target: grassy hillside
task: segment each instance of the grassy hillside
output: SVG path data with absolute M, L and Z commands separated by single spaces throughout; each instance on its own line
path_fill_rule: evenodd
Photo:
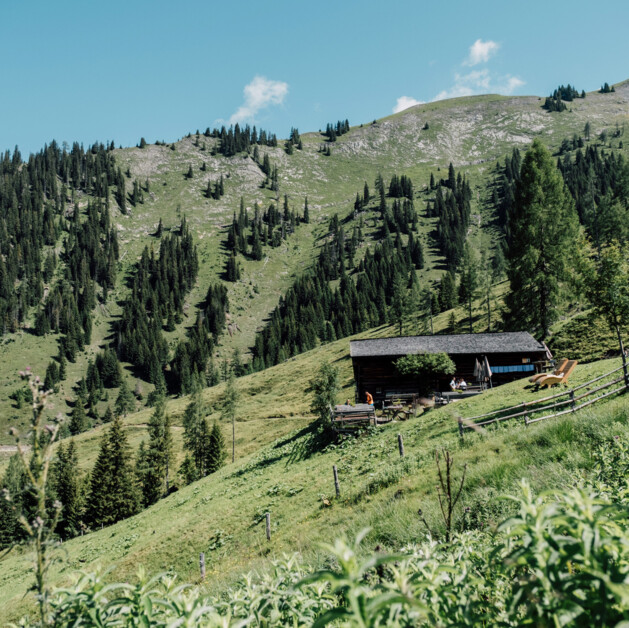
M 433 527 L 440 528 L 434 491 L 435 481 L 434 449 L 444 446 L 453 451 L 459 471 L 464 462 L 468 467 L 463 504 L 471 508 L 474 517 L 488 525 L 502 513 L 503 506 L 494 499 L 496 492 L 509 491 L 520 477 L 527 476 L 535 488 L 570 486 L 591 463 L 589 451 L 603 440 L 628 429 L 626 401 L 623 397 L 568 417 L 529 427 L 511 425 L 458 439 L 455 416 L 476 414 L 546 394 L 532 391 L 525 380 L 503 386 L 478 397 L 433 410 L 405 423 L 396 423 L 370 431 L 357 440 L 352 437 L 332 443 L 306 427 L 294 429 L 251 455 L 245 455 L 219 472 L 178 491 L 137 516 L 100 531 L 63 543 L 64 560 L 52 570 L 54 582 L 63 583 L 73 570 L 114 565 L 111 578 L 126 579 L 143 563 L 151 572 L 173 569 L 185 581 L 196 582 L 198 552 L 207 552 L 208 580 L 203 586 L 215 592 L 224 589 L 241 574 L 252 569 L 264 569 L 267 558 L 300 550 L 311 563 L 321 559 L 318 544 L 346 532 L 351 535 L 366 525 L 372 529 L 367 546 L 397 547 L 426 533 L 415 513 L 420 506 Z M 279 414 L 301 413 L 307 400 L 303 392 L 315 364 L 326 358 L 341 366 L 343 383 L 347 385 L 348 361 L 340 341 L 240 381 L 248 402 L 242 405 L 251 420 L 246 439 L 253 440 L 260 425 L 266 431 Z M 3 559 L 0 580 L 0 619 L 13 619 L 27 607 L 23 598 L 29 579 L 30 554 L 19 552 Z M 577 385 L 620 364 L 618 358 L 579 367 L 572 382 Z M 331 469 L 333 464 L 339 468 L 342 496 L 335 500 Z M 272 542 L 264 539 L 264 512 L 272 512 Z M 78 438 L 85 461 L 91 454 L 88 435 Z M 397 433 L 403 436 L 407 455 L 402 461 L 397 454 Z M 290 392 L 283 398 L 274 386 L 290 386 Z M 128 431 L 132 431 L 142 415 L 130 419 Z
M 353 127 L 333 144 L 331 157 L 318 151 L 324 137 L 319 133 L 302 133 L 303 148 L 288 156 L 282 147 L 260 149 L 261 158 L 266 152 L 279 170 L 279 199 L 287 194 L 291 209 L 302 212 L 304 197 L 308 197 L 312 223 L 300 226 L 279 248 L 265 247 L 263 261 L 242 260 L 243 274 L 241 281 L 229 285 L 230 319 L 238 327 L 233 336 L 224 334 L 216 357 L 229 356 L 235 347 L 246 353 L 259 329 L 295 276 L 309 267 L 327 230 L 327 221 L 335 212 L 344 217 L 352 212 L 355 195 L 368 182 L 373 195 L 375 177 L 381 172 L 386 183 L 394 173 L 411 176 L 416 192 L 416 206 L 420 213 L 419 235 L 427 255 L 426 269 L 420 273 L 420 280 L 439 278 L 443 270 L 430 235 L 436 221 L 423 216 L 430 173 L 445 177 L 450 161 L 471 180 L 473 193 L 472 224 L 468 236 L 476 248 L 492 246 L 491 214 L 485 206 L 488 184 L 496 162 L 517 147 L 524 149 L 537 136 L 556 150 L 563 139 L 582 133 L 585 122 L 591 122 L 593 143 L 600 132 L 628 122 L 629 82 L 623 82 L 610 94 L 589 93 L 585 99 L 576 99 L 565 113 L 551 114 L 541 109 L 543 99 L 536 97 L 475 96 L 424 104 L 376 121 Z M 105 306 L 96 308 L 92 344 L 68 369 L 68 376 L 62 386 L 56 411 L 68 412 L 74 383 L 84 375 L 87 362 L 111 335 L 111 325 L 120 312 L 120 305 L 128 292 L 126 281 L 144 245 L 159 246 L 153 234 L 161 217 L 167 230 L 178 225 L 184 214 L 190 223 L 199 249 L 200 270 L 197 282 L 187 299 L 183 322 L 176 331 L 165 334 L 172 346 L 192 322 L 210 283 L 221 277 L 225 261 L 225 227 L 239 207 L 241 196 L 250 211 L 257 201 L 263 209 L 276 199 L 276 193 L 260 186 L 265 176 L 249 155 L 240 154 L 230 158 L 212 154 L 214 139 L 191 135 L 169 145 L 148 145 L 144 148 L 116 149 L 115 158 L 123 173 L 128 171 L 127 190 L 136 179 L 149 187 L 144 203 L 129 207 L 126 216 L 113 208 L 113 221 L 118 229 L 121 255 L 117 285 Z M 55 337 L 38 338 L 25 331 L 3 337 L 0 348 L 0 445 L 9 444 L 8 426 L 24 427 L 28 409 L 17 409 L 8 397 L 18 386 L 16 371 L 28 365 L 41 374 L 57 349 Z M 365 241 L 357 255 L 372 246 L 376 212 L 368 211 L 363 216 Z M 219 200 L 206 199 L 204 193 L 208 180 L 216 181 L 223 174 L 226 194 Z M 88 198 L 78 195 L 79 206 L 84 207 Z M 184 176 L 192 165 L 193 179 Z M 619 140 L 610 141 L 617 150 Z

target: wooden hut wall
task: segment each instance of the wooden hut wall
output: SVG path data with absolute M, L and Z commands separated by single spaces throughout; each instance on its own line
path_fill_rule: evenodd
M 417 378 L 410 376 L 402 376 L 398 374 L 393 363 L 401 356 L 378 356 L 376 357 L 357 357 L 353 358 L 354 377 L 356 384 L 357 401 L 364 401 L 366 391 L 370 392 L 376 401 L 383 400 L 387 392 L 417 392 Z M 508 353 L 486 354 L 489 362 L 490 366 L 508 366 L 524 364 L 528 360 L 531 364 L 538 360 L 543 360 L 546 355 L 542 352 L 532 352 L 530 353 Z M 450 356 L 456 367 L 456 376 L 464 378 L 468 384 L 476 383 L 474 377 L 475 359 L 481 360 L 483 356 L 474 354 L 456 354 Z M 531 375 L 531 372 L 513 372 L 511 373 L 495 373 L 492 378 L 493 384 L 500 384 Z M 443 391 L 448 390 L 451 377 L 432 382 L 436 389 Z

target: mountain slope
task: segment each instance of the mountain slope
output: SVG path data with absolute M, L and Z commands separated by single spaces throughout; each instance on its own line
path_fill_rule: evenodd
M 279 194 L 260 186 L 265 176 L 249 155 L 241 154 L 229 158 L 211 154 L 216 139 L 191 136 L 169 145 L 114 150 L 115 159 L 123 172 L 128 171 L 127 190 L 135 180 L 149 187 L 143 203 L 129 207 L 126 216 L 114 207 L 111 216 L 118 229 L 121 252 L 117 285 L 107 304 L 96 309 L 92 344 L 74 365 L 69 365 L 68 377 L 61 387 L 57 410 L 68 411 L 74 394 L 71 387 L 84 375 L 88 358 L 112 338 L 112 327 L 128 294 L 127 279 L 144 246 L 159 247 L 153 234 L 161 217 L 166 229 L 177 227 L 185 214 L 194 233 L 199 252 L 200 270 L 196 285 L 186 299 L 183 321 L 174 332 L 164 333 L 172 346 L 195 320 L 197 308 L 211 283 L 222 276 L 226 258 L 224 246 L 227 226 L 240 205 L 240 197 L 251 211 L 256 201 L 264 209 L 279 196 L 280 206 L 286 193 L 291 209 L 301 212 L 307 195 L 312 218 L 311 225 L 302 224 L 277 248 L 265 247 L 262 262 L 242 258 L 243 278 L 228 286 L 234 335 L 223 334 L 216 359 L 230 358 L 234 347 L 246 352 L 253 343 L 254 336 L 295 277 L 311 265 L 327 232 L 327 220 L 336 212 L 342 218 L 352 213 L 354 198 L 367 181 L 373 193 L 374 178 L 381 172 L 386 184 L 393 174 L 410 175 L 417 192 L 415 202 L 420 215 L 419 234 L 427 254 L 427 268 L 420 272 L 420 281 L 438 279 L 443 271 L 431 234 L 436 220 L 423 216 L 424 201 L 431 196 L 426 188 L 431 172 L 438 178 L 444 175 L 450 162 L 472 181 L 472 225 L 468 236 L 475 246 L 490 244 L 495 235 L 491 226 L 492 216 L 485 204 L 494 164 L 516 146 L 523 148 L 537 136 L 556 150 L 563 140 L 582 133 L 586 121 L 592 125 L 592 138 L 628 121 L 629 82 L 623 82 L 610 94 L 589 93 L 586 98 L 573 101 L 568 111 L 550 114 L 541 108 L 543 100 L 537 97 L 475 96 L 420 105 L 372 123 L 354 127 L 331 144 L 331 156 L 318 152 L 325 138 L 319 133 L 302 133 L 303 148 L 288 156 L 282 147 L 260 149 L 279 169 Z M 44 339 L 20 332 L 6 336 L 0 346 L 2 382 L 0 389 L 0 443 L 9 443 L 6 425 L 24 426 L 27 409 L 17 409 L 7 397 L 18 388 L 17 370 L 28 365 L 41 374 L 56 351 L 56 338 L 48 336 Z M 376 235 L 376 209 L 364 213 L 364 242 L 358 255 L 371 246 Z M 214 183 L 223 174 L 226 194 L 218 201 L 205 198 L 204 191 L 210 178 Z M 185 177 L 191 165 L 193 178 Z M 116 390 L 110 392 L 110 402 L 115 398 Z

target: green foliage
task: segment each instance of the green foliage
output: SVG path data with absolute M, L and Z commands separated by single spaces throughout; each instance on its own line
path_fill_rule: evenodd
M 105 589 L 100 574 L 82 574 L 72 587 L 56 591 L 50 600 L 55 625 L 73 625 L 88 615 L 102 617 L 102 626 L 117 625 L 121 619 L 133 617 L 138 624 L 200 621 L 209 626 L 238 625 L 242 621 L 256 625 L 341 625 L 361 627 L 427 625 L 455 625 L 552 626 L 579 625 L 614 626 L 629 619 L 629 539 L 627 510 L 622 503 L 611 502 L 587 488 L 574 489 L 564 494 L 546 493 L 535 496 L 527 483 L 522 481 L 520 495 L 511 497 L 517 512 L 498 526 L 498 534 L 472 531 L 454 535 L 451 543 L 440 543 L 430 539 L 402 548 L 397 554 L 365 551 L 361 544 L 369 531 L 362 531 L 352 543 L 340 539 L 326 548 L 331 558 L 326 568 L 309 574 L 295 557 L 275 563 L 269 574 L 262 578 L 250 574 L 220 599 L 206 598 L 184 587 L 174 587 L 174 578 L 162 575 L 150 580 L 140 570 L 137 584 L 113 584 Z M 598 477 L 606 477 L 608 467 L 620 459 L 626 467 L 627 455 L 625 448 L 619 455 L 600 457 Z M 219 529 L 212 538 L 210 548 L 219 547 L 224 537 Z
M 109 430 L 104 433 L 101 440 L 100 450 L 92 472 L 88 497 L 86 503 L 86 520 L 94 527 L 111 524 L 137 513 L 140 507 L 140 497 L 131 463 L 128 441 L 124 432 L 120 416 L 116 416 L 113 421 Z
M 505 300 L 507 308 L 504 321 L 508 329 L 538 332 L 544 337 L 548 335 L 551 324 L 558 318 L 562 292 L 580 254 L 580 228 L 573 201 L 549 152 L 539 140 L 535 140 L 523 160 L 520 177 L 516 185 L 515 198 L 516 213 L 511 215 L 507 227 L 509 235 L 508 244 L 509 278 L 511 290 Z
M 334 406 L 336 402 L 336 397 L 339 391 L 340 385 L 338 369 L 325 361 L 320 367 L 316 375 L 310 381 L 309 389 L 313 395 L 312 401 L 310 409 L 318 418 L 323 425 L 329 423 L 330 410 L 330 406 Z
M 135 399 L 133 393 L 129 388 L 126 379 L 122 379 L 120 384 L 119 393 L 115 402 L 114 411 L 117 416 L 125 416 L 135 408 Z
M 433 378 L 455 374 L 455 365 L 451 358 L 445 353 L 435 353 L 433 354 L 410 354 L 402 357 L 395 361 L 394 364 L 398 372 L 402 375 L 413 375 L 419 378 Z
M 143 504 L 148 507 L 169 492 L 169 475 L 171 463 L 174 457 L 172 437 L 169 417 L 165 412 L 164 399 L 160 398 L 157 402 L 148 426 L 149 440 L 148 446 L 142 456 L 138 456 L 140 470 L 139 475 L 143 496 Z

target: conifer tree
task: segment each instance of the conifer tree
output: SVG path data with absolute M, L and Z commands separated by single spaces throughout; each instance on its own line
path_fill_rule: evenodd
M 235 282 L 239 280 L 241 276 L 241 269 L 238 260 L 234 251 L 232 251 L 227 260 L 226 267 L 225 276 L 227 281 Z
M 110 405 L 108 405 L 102 417 L 102 422 L 105 423 L 110 423 L 113 419 L 113 413 Z
M 71 434 L 76 435 L 87 430 L 89 426 L 87 417 L 81 395 L 76 400 L 74 408 L 73 408 L 69 424 L 69 429 Z
M 474 252 L 467 243 L 464 249 L 461 271 L 459 297 L 461 302 L 465 302 L 468 307 L 468 316 L 469 334 L 473 333 L 473 326 L 472 305 L 476 295 L 479 286 L 478 265 Z
M 213 473 L 222 467 L 225 461 L 227 455 L 224 437 L 220 428 L 219 424 L 215 421 L 209 434 L 209 440 L 205 464 L 206 473 Z
M 614 242 L 601 253 L 597 262 L 591 258 L 585 266 L 585 278 L 587 294 L 598 315 L 606 321 L 612 331 L 616 333 L 623 364 L 625 382 L 629 387 L 629 375 L 621 329 L 629 323 L 629 262 L 626 254 L 616 241 Z
M 149 440 L 145 455 L 145 472 L 141 482 L 144 504 L 148 506 L 156 502 L 169 491 L 169 474 L 173 451 L 172 436 L 169 417 L 165 412 L 164 399 L 160 398 L 157 402 L 155 408 L 148 425 Z
M 135 399 L 127 384 L 126 379 L 123 378 L 120 384 L 119 393 L 115 403 L 114 410 L 117 416 L 125 416 L 135 408 Z
M 308 204 L 308 200 L 307 195 L 304 200 L 303 222 L 307 224 L 310 222 L 309 211 Z
M 403 325 L 407 315 L 408 309 L 408 292 L 405 279 L 399 275 L 394 281 L 392 302 L 390 308 L 390 323 L 398 326 L 398 333 L 401 337 L 403 330 Z
M 81 510 L 81 499 L 78 466 L 78 457 L 74 441 L 71 439 L 66 449 L 60 441 L 56 451 L 56 459 L 52 471 L 52 487 L 55 495 L 62 505 L 61 515 L 56 529 L 61 538 L 66 539 L 77 535 L 79 530 Z
M 199 477 L 206 475 L 206 452 L 209 447 L 209 431 L 205 417 L 205 407 L 202 400 L 201 391 L 201 387 L 198 382 L 195 382 L 189 404 L 184 411 L 183 422 L 184 432 L 183 437 L 184 447 L 190 454 L 196 470 L 196 476 Z
M 578 247 L 580 228 L 574 204 L 550 153 L 539 140 L 535 140 L 526 154 L 522 163 L 520 179 L 516 185 L 515 196 L 516 211 L 510 218 L 508 229 L 510 236 L 508 243 L 508 275 L 511 289 L 506 298 L 505 324 L 508 329 L 540 332 L 543 338 L 548 335 L 551 324 L 557 319 L 560 300 L 560 289 L 569 277 L 570 266 L 580 254 Z
M 89 493 L 85 511 L 88 522 L 94 527 L 111 524 L 135 514 L 140 510 L 140 497 L 131 463 L 131 458 L 127 438 L 122 426 L 121 418 L 116 415 L 109 430 L 103 434 L 99 453 L 91 477 Z

